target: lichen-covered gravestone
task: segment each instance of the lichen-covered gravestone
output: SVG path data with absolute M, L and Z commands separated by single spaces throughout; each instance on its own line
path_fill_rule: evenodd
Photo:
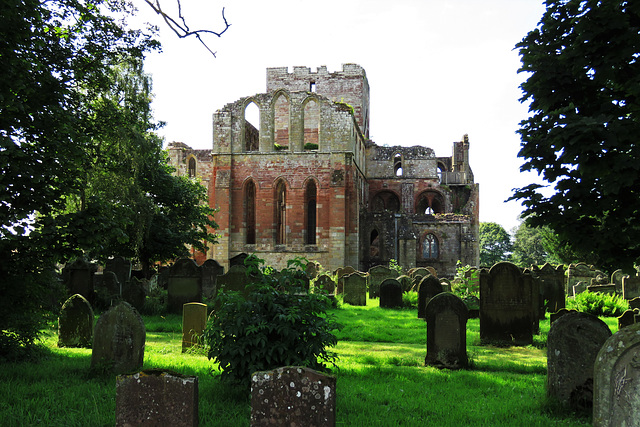
M 356 306 L 366 306 L 366 296 L 367 290 L 366 285 L 367 281 L 366 277 L 355 272 L 342 278 L 344 283 L 343 288 L 343 302 Z
M 335 274 L 337 278 L 337 287 L 336 292 L 337 294 L 341 294 L 343 293 L 344 277 L 351 274 L 355 273 L 356 271 L 353 267 L 349 266 L 347 266 L 336 269 Z
M 322 275 L 317 276 L 314 284 L 314 292 L 319 293 L 330 295 L 334 295 L 336 286 L 334 280 L 329 276 L 325 274 L 320 274 Z
M 116 382 L 116 426 L 128 426 L 147 425 L 154 426 L 197 427 L 199 422 L 198 409 L 198 377 L 192 376 L 185 376 L 174 372 L 163 370 L 146 370 L 135 374 L 118 376 Z
M 395 279 L 398 275 L 396 271 L 384 266 L 379 265 L 373 267 L 369 269 L 368 273 L 369 273 L 368 279 L 369 297 L 372 298 L 378 298 L 380 293 L 380 287 L 381 283 L 387 279 L 391 278 Z
M 251 383 L 251 426 L 293 426 L 316 427 L 335 426 L 336 388 L 336 378 L 305 367 L 288 366 L 269 371 L 260 371 L 252 374 Z
M 459 369 L 468 367 L 468 360 L 466 348 L 466 336 L 467 308 L 464 302 L 457 296 L 451 293 L 440 293 L 431 298 L 426 307 L 427 337 L 427 354 L 425 360 L 425 365 L 451 369 Z
M 228 270 L 228 272 L 222 275 L 217 277 L 217 285 L 218 291 L 232 292 L 238 292 L 246 296 L 248 292 L 247 286 L 251 281 L 247 273 L 247 268 L 243 266 L 235 265 Z
M 98 372 L 111 372 L 117 374 L 124 374 L 133 372 L 141 369 L 143 365 L 146 336 L 146 331 L 144 323 L 138 312 L 129 304 L 123 301 L 111 308 L 100 316 L 95 326 L 91 362 L 91 370 Z
M 630 300 L 637 297 L 640 297 L 640 276 L 633 275 L 635 276 L 627 276 L 623 277 L 622 282 L 622 289 L 623 299 Z
M 80 294 L 75 294 L 66 300 L 62 307 L 58 320 L 58 347 L 79 347 L 90 348 L 92 340 L 94 328 L 94 314 L 91 306 L 87 300 Z
M 430 300 L 432 298 L 443 291 L 442 286 L 438 278 L 430 274 L 426 275 L 428 276 L 424 276 L 420 282 L 418 289 L 418 318 L 424 319 L 426 316 L 426 307 Z
M 93 283 L 93 275 L 97 270 L 97 266 L 82 259 L 77 259 L 72 263 L 67 265 L 63 270 L 63 279 L 66 285 L 69 294 L 79 294 L 92 303 L 94 290 Z
M 200 303 L 188 303 L 183 305 L 182 334 L 182 353 L 194 346 L 201 345 L 202 342 L 201 338 L 205 330 L 207 319 L 207 305 Z
M 598 353 L 604 342 L 612 335 L 609 327 L 601 320 L 590 314 L 578 312 L 570 312 L 562 316 L 551 325 L 547 341 L 547 393 L 566 406 L 576 410 L 590 409 L 592 403 L 594 364 Z
M 202 289 L 203 295 L 207 298 L 211 298 L 216 296 L 217 290 L 217 280 L 218 276 L 224 274 L 224 268 L 215 260 L 211 259 L 207 259 L 201 266 L 202 270 Z
M 600 350 L 595 361 L 594 374 L 594 394 L 593 427 L 627 427 L 640 425 L 640 324 L 635 324 L 620 330 L 615 334 L 607 339 Z
M 379 293 L 380 297 L 380 308 L 401 308 L 403 304 L 402 294 L 403 295 L 401 284 L 395 279 L 385 279 L 380 285 Z
M 175 313 L 181 313 L 183 304 L 190 302 L 202 302 L 202 269 L 191 259 L 180 259 L 170 269 L 168 280 L 168 311 Z

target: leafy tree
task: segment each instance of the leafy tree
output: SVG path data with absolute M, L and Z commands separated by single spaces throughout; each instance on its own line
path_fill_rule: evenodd
M 522 62 L 521 72 L 531 73 L 523 86 L 522 102 L 530 102 L 530 117 L 520 123 L 521 149 L 518 155 L 525 160 L 521 171 L 537 171 L 548 184 L 531 184 L 515 190 L 511 199 L 521 200 L 525 208 L 524 214 L 533 226 L 547 225 L 554 231 L 561 247 L 568 247 L 581 257 L 606 268 L 630 268 L 640 255 L 640 146 L 637 142 L 640 126 L 640 2 L 621 0 L 602 1 L 594 0 L 547 0 L 545 12 L 538 27 L 532 31 L 518 44 Z M 550 195 L 541 189 L 552 185 L 556 192 Z
M 498 262 L 507 260 L 511 249 L 511 240 L 509 235 L 500 224 L 490 222 L 480 223 L 479 231 L 480 239 L 480 264 L 484 266 L 491 266 Z
M 535 227 L 529 226 L 524 220 L 513 230 L 514 239 L 510 261 L 522 268 L 528 268 L 532 265 L 540 265 L 551 260 L 545 248 L 544 235 L 540 227 Z

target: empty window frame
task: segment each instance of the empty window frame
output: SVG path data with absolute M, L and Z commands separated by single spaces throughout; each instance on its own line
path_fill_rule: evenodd
M 423 240 L 423 252 L 422 254 L 424 259 L 437 259 L 439 256 L 439 243 L 437 238 L 434 234 L 430 233 L 426 234 Z
M 307 184 L 305 197 L 306 219 L 306 244 L 315 245 L 316 243 L 317 215 L 317 188 L 315 182 L 311 180 Z
M 282 245 L 286 244 L 286 200 L 287 196 L 286 191 L 286 184 L 281 180 L 276 184 L 275 193 L 275 245 Z
M 194 157 L 190 157 L 188 161 L 188 175 L 191 179 L 192 178 L 196 177 L 196 160 Z
M 249 180 L 245 186 L 244 202 L 245 222 L 245 244 L 256 244 L 256 188 L 253 181 Z
M 259 108 L 255 102 L 250 102 L 246 107 L 244 117 L 245 122 L 244 147 L 245 151 L 259 151 L 259 140 L 260 118 L 260 113 Z

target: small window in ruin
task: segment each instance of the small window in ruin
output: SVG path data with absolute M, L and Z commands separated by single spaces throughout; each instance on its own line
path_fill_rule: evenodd
M 284 181 L 279 181 L 276 186 L 275 201 L 275 232 L 276 230 L 275 241 L 275 245 L 282 245 L 286 244 L 286 186 Z
M 316 236 L 317 218 L 316 205 L 317 189 L 314 181 L 310 181 L 307 185 L 306 194 L 306 244 L 315 245 L 316 243 Z
M 437 238 L 434 234 L 427 234 L 423 241 L 423 258 L 428 259 L 437 259 L 439 255 L 439 246 Z
M 395 176 L 400 177 L 403 175 L 402 158 L 400 153 L 396 153 L 394 157 L 394 170 Z
M 190 178 L 194 178 L 196 175 L 196 161 L 194 157 L 190 157 L 188 163 L 188 175 Z
M 245 187 L 245 198 L 244 202 L 245 214 L 245 221 L 246 231 L 245 240 L 246 244 L 256 244 L 256 189 L 253 181 L 248 181 Z
M 311 83 L 310 81 L 310 92 L 315 93 L 316 91 L 316 83 L 312 81 Z
M 255 102 L 250 102 L 245 109 L 245 151 L 259 151 L 259 140 L 260 118 L 260 113 L 259 108 Z

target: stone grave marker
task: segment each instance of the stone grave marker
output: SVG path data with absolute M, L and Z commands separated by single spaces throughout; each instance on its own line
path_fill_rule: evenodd
M 224 268 L 215 260 L 211 259 L 207 259 L 201 266 L 202 272 L 202 292 L 204 297 L 209 298 L 215 297 L 217 290 L 217 280 L 218 276 L 224 274 Z
M 108 259 L 105 263 L 104 272 L 113 272 L 116 276 L 119 283 L 123 284 L 129 281 L 131 277 L 132 268 L 131 261 L 126 259 L 123 257 L 114 257 L 116 258 Z
M 407 292 L 411 290 L 412 286 L 412 279 L 407 275 L 402 275 L 396 278 L 401 285 L 403 292 Z
M 540 319 L 545 319 L 545 312 L 554 313 L 566 306 L 565 297 L 565 277 L 563 267 L 560 265 L 555 268 L 546 262 L 541 269 L 534 265 L 531 272 L 533 279 L 538 281 L 540 298 L 539 299 L 541 308 Z
M 563 315 L 552 324 L 547 338 L 547 393 L 558 400 L 562 404 L 575 410 L 583 410 L 591 408 L 592 403 L 594 364 L 598 352 L 607 339 L 612 335 L 608 326 L 595 316 L 585 313 L 575 312 Z
M 183 353 L 191 347 L 202 345 L 202 336 L 206 327 L 207 317 L 207 305 L 202 303 L 187 303 L 183 305 L 182 332 L 182 351 Z
M 118 374 L 130 373 L 141 369 L 143 365 L 146 331 L 143 320 L 137 311 L 129 304 L 123 301 L 101 315 L 95 326 L 91 362 L 91 371 L 106 371 Z
M 314 287 L 316 291 L 324 294 L 333 295 L 335 294 L 335 288 L 336 288 L 334 280 L 329 276 L 325 274 L 320 274 L 322 275 L 317 276 L 314 283 Z
M 164 370 L 145 370 L 135 374 L 118 376 L 116 380 L 116 425 L 121 427 L 143 425 L 157 426 L 194 427 L 199 426 L 198 403 L 199 394 L 198 385 L 198 376 L 186 376 L 175 372 Z
M 427 268 L 421 267 L 419 268 L 411 269 L 409 273 L 410 277 L 414 280 L 414 284 L 419 276 L 421 278 L 417 280 L 419 284 L 419 282 L 422 278 L 430 274 L 431 274 Z
M 490 270 L 483 269 L 480 273 L 480 340 L 510 342 L 516 345 L 527 345 L 532 344 L 534 331 L 538 328 L 538 290 L 534 285 L 530 273 L 521 271 L 517 266 L 508 262 L 500 262 L 493 265 Z
M 94 278 L 101 277 L 100 283 L 95 282 L 95 288 L 96 306 L 99 308 L 107 308 L 118 302 L 121 298 L 122 292 L 121 285 L 119 282 L 115 273 L 111 271 L 106 271 L 101 274 L 95 273 Z
M 395 279 L 390 278 L 383 281 L 380 285 L 380 308 L 399 308 L 403 307 L 403 303 L 402 294 L 403 296 L 402 288 L 400 282 Z
M 577 310 L 573 309 L 562 308 L 556 312 L 550 314 L 550 323 L 554 322 L 561 317 L 566 314 L 574 312 L 577 312 Z
M 620 330 L 606 340 L 596 357 L 594 371 L 594 390 L 593 427 L 639 426 L 640 422 L 640 324 L 636 323 Z
M 384 280 L 392 278 L 395 279 L 398 275 L 396 271 L 391 269 L 387 267 L 378 265 L 369 269 L 368 283 L 369 295 L 370 298 L 378 298 L 380 293 L 380 285 Z
M 132 305 L 136 310 L 140 311 L 144 305 L 146 297 L 145 283 L 147 283 L 146 287 L 148 288 L 148 282 L 144 279 L 141 280 L 135 277 L 133 277 L 122 286 L 122 299 Z
M 582 293 L 587 291 L 587 283 L 583 281 L 581 281 L 572 286 L 572 294 L 574 297 Z
M 319 272 L 321 267 L 319 263 L 315 261 L 310 261 L 306 264 L 306 268 L 305 271 L 309 279 L 312 279 L 316 278 Z
M 191 259 L 179 259 L 171 268 L 168 279 L 168 310 L 173 313 L 181 313 L 183 304 L 190 302 L 202 302 L 202 269 Z
M 342 278 L 344 283 L 343 294 L 343 302 L 356 306 L 366 306 L 366 296 L 367 291 L 366 286 L 367 281 L 366 277 L 355 272 Z
M 607 294 L 615 294 L 615 284 L 609 284 L 601 285 L 593 284 L 586 287 L 589 292 Z M 591 279 L 594 280 L 596 279 Z
M 452 292 L 452 288 L 450 280 L 449 280 L 445 278 L 441 278 L 439 279 L 443 289 L 443 292 Z
M 623 277 L 622 282 L 622 294 L 624 299 L 629 300 L 634 299 L 632 298 L 640 297 L 640 276 L 633 275 L 635 276 L 627 276 Z
M 246 267 L 237 265 L 233 265 L 228 271 L 229 272 L 217 277 L 217 283 L 218 291 L 223 290 L 226 292 L 238 292 L 246 297 L 249 291 L 247 287 L 251 282 L 251 280 L 247 273 Z
M 58 347 L 75 347 L 90 348 L 92 341 L 94 329 L 94 314 L 90 304 L 81 294 L 75 294 L 66 300 L 61 309 L 58 319 Z
M 418 289 L 418 318 L 425 319 L 426 315 L 426 307 L 432 297 L 442 292 L 442 286 L 438 278 L 429 274 L 421 279 Z
M 229 259 L 229 267 L 238 266 L 244 267 L 245 266 L 244 262 L 249 255 L 245 253 L 241 253 Z
M 619 269 L 615 271 L 614 271 L 611 276 L 611 283 L 615 284 L 616 289 L 616 293 L 621 294 L 622 294 L 622 281 L 623 277 L 630 275 L 626 273 L 623 270 Z
M 640 309 L 640 297 L 638 297 L 628 300 L 629 308 L 632 309 Z
M 468 360 L 466 348 L 466 336 L 467 308 L 464 302 L 457 296 L 451 293 L 440 293 L 431 298 L 426 307 L 427 337 L 427 354 L 425 360 L 425 365 L 451 369 L 459 369 L 468 367 Z
M 566 284 L 567 288 L 567 293 L 570 294 L 569 290 L 573 289 L 574 286 L 580 282 L 586 282 L 587 285 L 591 283 L 591 279 L 596 277 L 598 273 L 592 266 L 590 266 L 583 262 L 575 264 L 570 264 L 566 272 L 567 278 Z
M 79 294 L 81 295 L 90 302 L 93 301 L 94 294 L 93 281 L 93 275 L 97 270 L 97 266 L 82 259 L 76 259 L 74 262 L 64 267 L 62 275 L 63 275 L 63 280 L 70 295 Z
M 294 426 L 315 427 L 336 426 L 336 378 L 305 367 L 290 366 L 268 371 L 258 371 L 251 375 L 251 426 Z
M 434 277 L 438 277 L 437 274 L 437 272 L 435 268 L 430 266 L 426 266 L 428 267 L 424 267 L 428 270 L 429 274 L 433 275 Z
M 342 294 L 343 292 L 343 285 L 344 283 L 342 279 L 347 275 L 355 273 L 356 271 L 353 267 L 349 266 L 345 266 L 347 267 L 343 267 L 336 269 L 335 274 L 337 278 L 337 288 L 336 293 L 338 294 Z
M 637 314 L 635 310 L 628 309 L 621 316 L 617 317 L 618 323 L 618 329 L 623 329 L 621 328 L 627 327 L 636 323 L 636 319 L 635 318 L 636 314 Z

